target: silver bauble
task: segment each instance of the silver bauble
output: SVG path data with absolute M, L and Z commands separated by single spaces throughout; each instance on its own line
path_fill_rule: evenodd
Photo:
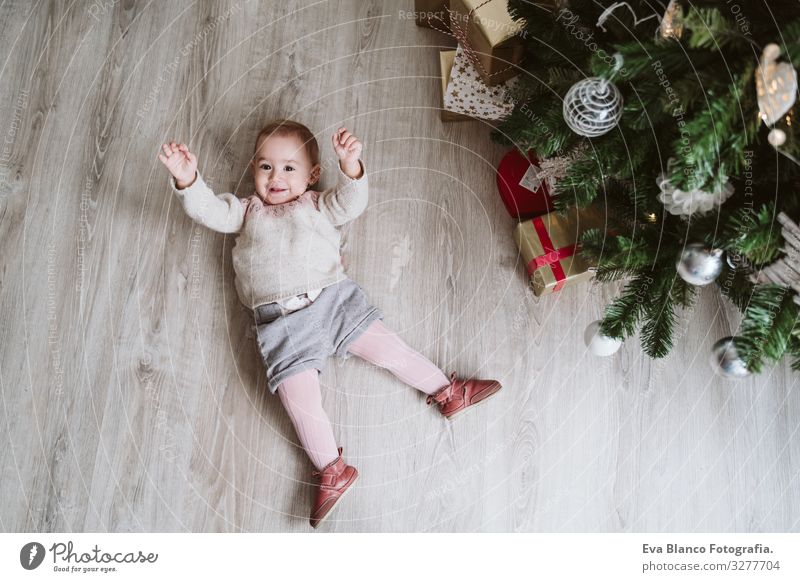
M 750 373 L 744 362 L 739 356 L 733 337 L 725 337 L 716 342 L 711 349 L 710 363 L 716 373 L 726 378 L 735 379 L 739 379 L 747 377 Z
M 571 87 L 564 98 L 563 107 L 563 116 L 567 124 L 576 134 L 587 137 L 598 137 L 616 127 L 622 115 L 622 97 L 616 86 L 609 81 L 598 77 L 591 77 L 578 82 Z
M 709 249 L 701 243 L 690 243 L 685 246 L 676 264 L 676 268 L 680 277 L 689 284 L 697 286 L 703 286 L 713 282 L 720 275 L 723 265 L 723 251 L 719 249 Z

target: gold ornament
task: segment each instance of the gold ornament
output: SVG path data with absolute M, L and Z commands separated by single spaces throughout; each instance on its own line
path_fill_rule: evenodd
M 658 32 L 661 38 L 666 39 L 680 39 L 683 32 L 683 10 L 678 0 L 670 0 L 659 27 Z

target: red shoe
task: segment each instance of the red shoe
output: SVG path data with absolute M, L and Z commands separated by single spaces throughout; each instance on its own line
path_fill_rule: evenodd
M 440 413 L 448 418 L 452 418 L 469 407 L 484 401 L 501 389 L 502 385 L 496 380 L 462 379 L 456 378 L 454 371 L 450 378 L 450 384 L 437 392 L 428 396 L 426 402 L 430 404 L 435 401 L 439 406 Z
M 316 499 L 310 517 L 310 525 L 315 528 L 324 520 L 358 478 L 358 471 L 352 466 L 345 464 L 342 456 L 342 447 L 338 447 L 339 456 L 320 470 L 312 472 L 312 475 L 320 478 Z

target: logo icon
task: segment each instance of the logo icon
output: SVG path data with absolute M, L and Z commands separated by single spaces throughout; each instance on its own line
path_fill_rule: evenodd
M 20 562 L 23 568 L 27 570 L 32 570 L 37 568 L 43 561 L 45 557 L 45 549 L 43 545 L 37 542 L 29 542 L 23 546 L 20 552 Z

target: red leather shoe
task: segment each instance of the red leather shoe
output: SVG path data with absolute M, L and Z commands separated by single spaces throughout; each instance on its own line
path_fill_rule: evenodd
M 450 384 L 437 392 L 428 396 L 426 400 L 428 405 L 435 401 L 439 406 L 439 410 L 446 418 L 451 419 L 471 406 L 483 402 L 503 387 L 497 380 L 461 379 L 457 378 L 454 371 L 450 377 Z
M 320 480 L 316 498 L 310 517 L 310 525 L 315 528 L 325 519 L 358 478 L 358 471 L 352 466 L 346 465 L 342 457 L 342 447 L 338 447 L 339 456 L 320 470 L 311 472 L 313 476 L 317 476 Z

